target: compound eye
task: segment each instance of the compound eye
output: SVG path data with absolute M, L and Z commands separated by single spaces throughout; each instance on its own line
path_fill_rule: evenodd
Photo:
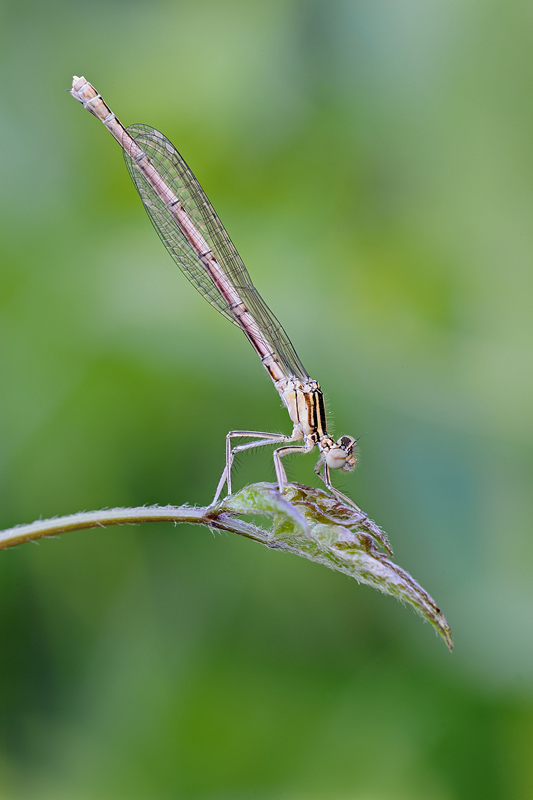
M 350 436 L 343 436 L 338 440 L 337 445 L 344 450 L 350 455 L 353 451 L 357 440 Z
M 350 436 L 342 436 L 337 443 L 337 447 L 343 450 L 345 454 L 345 461 L 341 468 L 343 471 L 350 472 L 355 468 L 356 458 L 354 452 L 357 440 Z

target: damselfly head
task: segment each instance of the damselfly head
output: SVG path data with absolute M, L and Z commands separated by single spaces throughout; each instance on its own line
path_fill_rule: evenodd
M 324 450 L 323 455 L 324 461 L 330 469 L 340 469 L 347 472 L 353 471 L 356 462 L 355 449 L 357 440 L 350 436 L 341 436 L 328 450 Z

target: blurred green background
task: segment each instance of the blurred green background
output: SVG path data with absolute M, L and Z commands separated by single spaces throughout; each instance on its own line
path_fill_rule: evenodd
M 532 477 L 533 15 L 530 4 L 470 0 L 377 2 L 349 0 L 10 2 L 0 4 L 1 279 L 0 527 L 103 506 L 209 502 L 223 466 L 224 435 L 231 429 L 291 430 L 285 410 L 245 338 L 194 291 L 161 247 L 130 182 L 117 143 L 67 93 L 73 73 L 87 76 L 123 121 L 153 124 L 175 142 L 205 188 L 268 303 L 283 322 L 307 368 L 326 390 L 335 433 L 363 434 L 359 470 L 338 483 L 389 533 L 399 562 L 433 594 L 452 626 L 456 647 L 453 657 L 422 621 L 391 599 L 310 563 L 202 529 L 164 525 L 77 533 L 0 554 L 0 800 L 162 799 L 398 800 L 523 799 L 533 797 Z M 274 478 L 270 454 L 249 454 L 239 460 L 236 485 Z M 290 477 L 315 485 L 314 455 L 290 462 Z

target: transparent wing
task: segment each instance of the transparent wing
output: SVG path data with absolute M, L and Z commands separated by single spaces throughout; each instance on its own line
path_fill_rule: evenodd
M 174 146 L 160 132 L 149 126 L 137 124 L 128 127 L 127 131 L 146 154 L 161 177 L 180 201 L 198 230 L 209 246 L 228 279 L 245 303 L 253 318 L 257 329 L 268 342 L 287 373 L 305 379 L 308 374 L 298 357 L 285 331 L 257 291 L 234 245 L 196 178 Z M 198 291 L 216 308 L 233 323 L 238 325 L 224 296 L 219 292 L 197 254 L 175 219 L 131 157 L 124 151 L 126 165 L 152 223 L 173 259 Z

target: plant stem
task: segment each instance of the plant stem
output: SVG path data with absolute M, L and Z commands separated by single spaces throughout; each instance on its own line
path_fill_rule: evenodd
M 68 532 L 94 528 L 101 528 L 116 525 L 162 522 L 201 524 L 220 530 L 231 532 L 265 543 L 268 537 L 263 530 L 252 524 L 236 519 L 219 507 L 195 507 L 180 506 L 121 508 L 84 512 L 46 520 L 38 520 L 30 524 L 20 525 L 0 532 L 0 550 L 6 549 L 27 542 Z

